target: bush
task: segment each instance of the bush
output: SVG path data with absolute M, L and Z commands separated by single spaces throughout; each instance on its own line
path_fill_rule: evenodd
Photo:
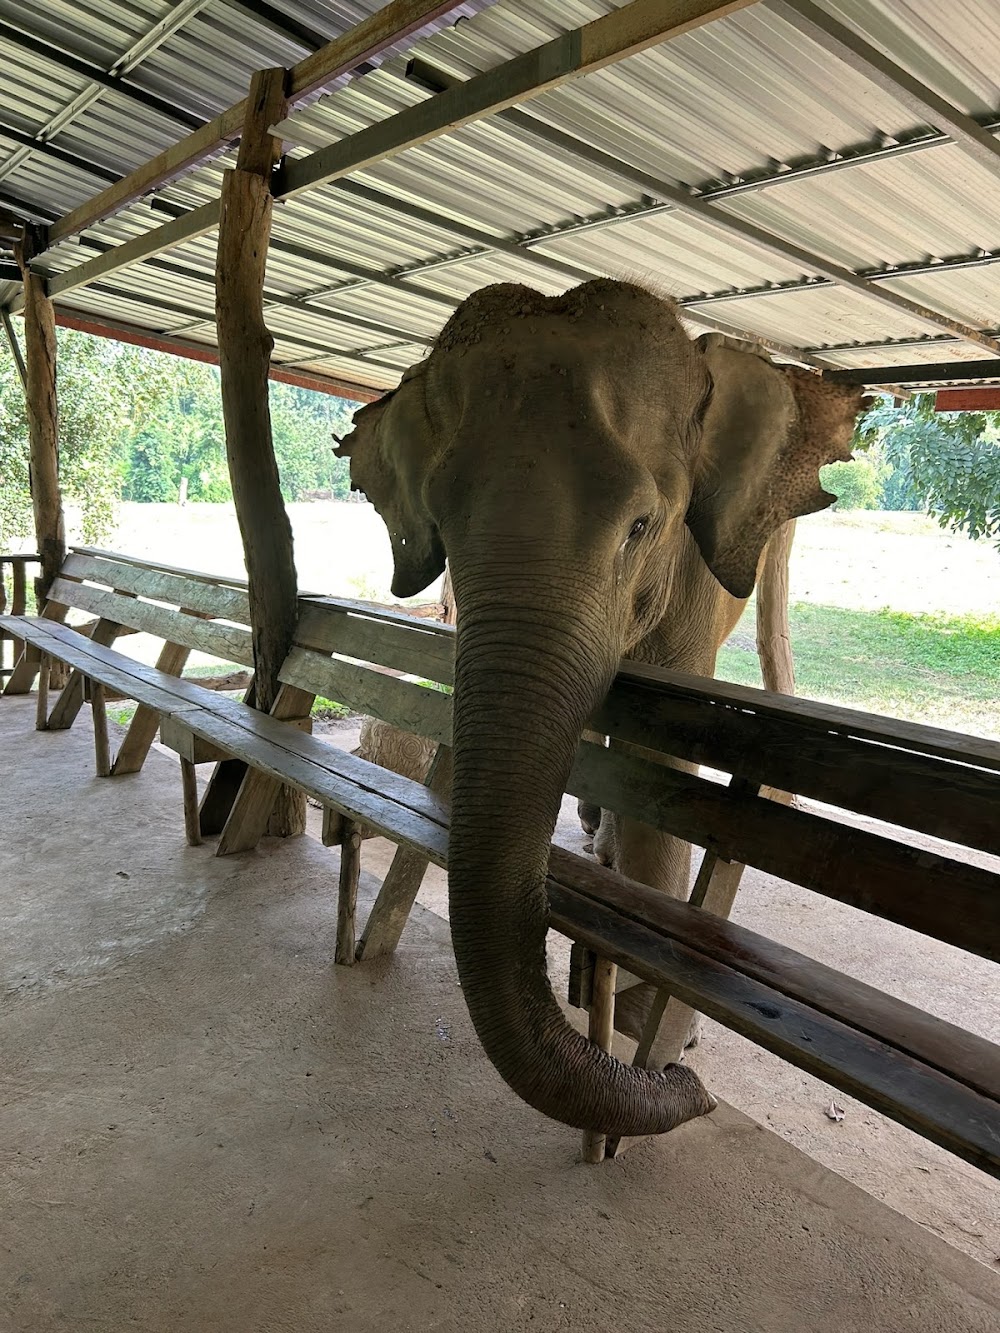
M 838 511 L 855 509 L 872 510 L 880 508 L 883 495 L 884 472 L 875 461 L 867 457 L 861 457 L 849 462 L 837 462 L 824 466 L 820 471 L 820 480 L 823 488 L 837 496 L 835 507 Z

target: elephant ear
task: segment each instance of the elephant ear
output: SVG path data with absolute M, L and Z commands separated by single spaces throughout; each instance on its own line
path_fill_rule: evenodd
M 388 529 L 394 561 L 393 596 L 404 597 L 416 595 L 444 572 L 445 552 L 437 527 L 424 502 L 424 484 L 434 456 L 434 439 L 425 404 L 425 362 L 406 370 L 398 388 L 354 413 L 354 428 L 333 452 L 339 457 L 350 457 L 352 489 L 363 491 L 374 505 Z
M 698 338 L 714 383 L 703 421 L 702 439 L 686 521 L 707 564 L 727 592 L 744 599 L 753 591 L 760 557 L 770 536 L 787 520 L 826 508 L 836 498 L 822 489 L 818 474 L 821 466 L 839 460 L 848 461 L 855 420 L 866 400 L 859 387 L 828 383 L 812 373 L 791 367 L 778 369 L 759 346 L 715 333 Z

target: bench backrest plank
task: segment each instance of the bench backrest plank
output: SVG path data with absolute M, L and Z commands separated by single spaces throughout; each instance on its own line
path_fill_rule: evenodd
M 294 648 L 284 662 L 280 674 L 281 681 L 391 723 L 421 736 L 447 744 L 451 744 L 451 697 L 441 692 L 340 658 L 331 658 L 304 648 Z
M 710 850 L 725 859 L 754 866 L 776 876 L 982 956 L 1000 961 L 1000 880 L 988 870 L 815 814 L 801 811 L 612 749 L 585 743 L 579 748 L 567 790 L 596 804 L 615 809 Z
M 816 800 L 1000 855 L 1000 821 L 996 814 L 1000 785 L 1000 743 L 939 729 L 627 662 L 593 721 L 594 729 L 630 745 L 740 774 L 763 785 L 779 785 Z M 347 602 L 316 598 L 304 602 L 295 641 L 316 654 L 309 674 L 321 694 L 403 726 L 400 714 L 379 712 L 354 694 L 342 698 L 334 691 L 357 689 L 361 676 L 324 678 L 322 655 L 332 653 L 452 684 L 455 632 L 449 627 Z
M 247 591 L 248 584 L 245 578 L 213 574 L 149 560 L 144 558 L 87 546 L 72 546 L 70 552 L 109 561 L 120 566 L 126 566 L 181 576 L 191 581 L 202 583 L 215 587 L 228 587 Z
M 231 620 L 243 625 L 250 624 L 249 598 L 245 589 L 222 584 L 216 585 L 159 567 L 142 566 L 74 550 L 66 557 L 60 574 L 67 577 L 102 584 L 110 590 L 129 593 L 187 609 L 212 617 Z
M 151 634 L 168 642 L 177 643 L 222 659 L 253 668 L 252 636 L 249 630 L 241 626 L 218 623 L 129 596 L 60 577 L 53 584 L 49 594 L 50 602 L 81 610 L 135 630 Z
M 381 613 L 360 604 L 321 602 L 317 599 L 305 599 L 301 602 L 299 619 L 295 634 L 295 646 L 328 654 L 332 653 L 400 671 L 451 686 L 454 676 L 454 631 L 449 627 L 391 613 Z

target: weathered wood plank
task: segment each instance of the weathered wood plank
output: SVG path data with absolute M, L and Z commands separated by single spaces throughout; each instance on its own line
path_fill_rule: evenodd
M 1000 1102 L 1000 1048 L 986 1040 L 735 923 L 671 898 L 652 887 L 631 881 L 558 847 L 550 853 L 549 878 L 614 910 L 619 915 L 642 922 L 644 926 L 735 969 L 773 990 L 827 1014 L 937 1069 Z
M 45 604 L 40 617 L 25 617 L 15 618 L 18 630 L 17 635 L 24 645 L 21 655 L 15 662 L 11 673 L 3 690 L 4 695 L 24 694 L 30 691 L 39 667 L 39 655 L 36 643 L 31 634 L 31 626 L 39 619 L 56 622 L 64 621 L 69 609 L 50 600 Z
M 421 736 L 447 744 L 451 742 L 451 697 L 443 692 L 383 674 L 366 667 L 299 648 L 293 648 L 283 664 L 280 675 L 282 681 L 349 706 L 355 710 L 384 720 Z
M 182 756 L 179 761 L 182 783 L 182 796 L 186 840 L 189 846 L 198 846 L 202 842 L 198 808 L 197 774 L 195 764 Z
M 78 671 L 74 670 L 61 691 L 59 699 L 53 708 L 48 720 L 47 730 L 62 730 L 71 727 L 84 703 L 85 689 L 84 677 Z M 122 627 L 116 622 L 100 618 L 90 631 L 89 637 L 92 642 L 107 647 L 112 646 Z
M 209 712 L 198 709 L 185 719 L 193 730 L 226 749 L 238 750 L 252 765 L 278 781 L 292 784 L 321 803 L 336 807 L 354 821 L 372 826 L 393 840 L 421 849 L 435 864 L 445 865 L 447 844 L 446 817 L 438 808 L 436 820 L 423 809 L 413 808 L 420 804 L 433 808 L 429 797 L 421 803 L 415 795 L 425 789 L 402 778 L 398 782 L 416 790 L 414 794 L 404 791 L 406 804 L 393 798 L 395 794 L 384 790 L 382 780 L 396 775 L 326 746 L 329 754 L 309 759 L 294 753 L 279 741 L 256 736 L 239 737 L 233 725 Z
M 867 725 L 835 731 L 829 719 L 813 717 L 813 708 L 824 712 L 827 706 L 799 699 L 786 701 L 797 706 L 795 715 L 782 715 L 772 708 L 757 713 L 720 699 L 712 681 L 706 696 L 649 686 L 635 688 L 621 678 L 598 714 L 599 724 L 618 740 L 667 752 L 867 815 L 1000 854 L 1000 821 L 996 819 L 997 772 L 951 762 L 963 738 L 954 735 L 948 760 L 876 743 Z M 971 764 L 979 761 L 981 746 L 977 738 L 969 738 Z
M 819 1077 L 990 1173 L 1000 1176 L 1000 1107 L 974 1090 L 896 1050 L 889 1060 L 882 1042 L 778 993 L 707 956 L 663 936 L 636 921 L 623 919 L 605 906 L 554 883 L 549 886 L 552 924 L 648 981 L 669 988 L 689 1004 L 806 1071 Z
M 400 846 L 397 850 L 363 930 L 357 951 L 358 961 L 365 961 L 393 952 L 398 944 L 429 864 L 428 858 L 412 848 Z M 444 746 L 439 746 L 427 774 L 426 785 L 434 794 L 445 795 L 450 791 L 452 776 L 452 751 Z
M 415 619 L 409 624 L 401 623 L 402 616 L 389 620 L 364 616 L 303 600 L 300 604 L 300 616 L 295 635 L 295 646 L 373 663 L 448 685 L 454 684 L 454 636 L 443 636 L 423 628 L 428 622 Z
M 233 621 L 247 626 L 250 622 L 248 593 L 241 588 L 207 582 L 176 573 L 168 569 L 141 565 L 73 550 L 67 557 L 62 569 L 62 575 L 104 584 L 110 589 L 165 603 L 210 617 Z
M 636 818 L 710 850 L 725 859 L 749 864 L 835 899 L 988 958 L 1000 959 L 1000 899 L 995 876 L 987 870 L 823 817 L 731 791 L 717 783 L 595 745 L 582 744 L 566 787 L 572 794 L 607 808 L 620 808 Z
M 338 965 L 351 966 L 355 960 L 355 940 L 357 896 L 361 865 L 361 831 L 353 821 L 345 821 L 344 835 L 341 843 L 335 961 Z
M 592 991 L 588 1020 L 588 1038 L 605 1051 L 611 1051 L 614 1031 L 616 964 L 602 957 L 597 957 L 594 961 Z M 607 1135 L 588 1131 L 583 1134 L 582 1155 L 584 1162 L 595 1164 L 603 1160 L 607 1143 Z
M 243 627 L 207 620 L 148 602 L 84 584 L 69 582 L 59 578 L 53 586 L 55 600 L 65 600 L 66 604 L 171 642 L 249 667 L 253 665 L 251 633 Z
M 251 766 L 247 768 L 238 792 L 225 822 L 216 855 L 224 856 L 252 849 L 266 832 L 275 807 L 280 798 L 282 785 L 260 770 Z M 308 718 L 315 696 L 290 685 L 281 685 L 270 713 L 271 718 L 282 721 L 293 719 Z
M 780 695 L 750 687 L 626 661 L 616 679 L 615 688 L 628 686 L 633 698 L 644 691 L 634 712 L 637 717 L 647 717 L 650 726 L 659 720 L 656 711 L 647 711 L 658 697 L 662 702 L 664 723 L 676 698 L 702 699 L 706 697 L 714 704 L 743 710 L 769 718 L 783 718 L 818 731 L 829 731 L 942 758 L 1000 771 L 1000 742 L 794 696 Z M 598 731 L 607 732 L 599 712 L 591 724 Z
M 104 649 L 59 623 L 38 619 L 24 622 L 24 634 L 31 637 L 43 651 L 78 669 L 90 679 L 97 677 L 124 697 L 146 703 L 160 712 L 172 712 L 202 705 L 204 693 L 190 687 L 184 682 L 135 661 L 111 649 Z
M 111 551 L 103 548 L 86 546 L 71 546 L 70 551 L 76 554 L 86 555 L 160 573 L 174 574 L 185 579 L 209 585 L 227 587 L 246 591 L 248 586 L 246 578 L 211 574 L 201 571 L 155 561 L 121 552 Z
M 105 687 L 100 680 L 91 680 L 89 689 L 95 742 L 95 763 L 97 775 L 106 778 L 111 772 L 111 763 L 105 697 Z
M 116 776 L 139 772 L 143 765 L 160 726 L 160 714 L 154 709 L 140 702 L 129 725 L 127 732 L 113 764 L 112 775 Z M 184 645 L 167 642 L 162 646 L 155 665 L 158 671 L 174 676 L 180 676 L 190 654 L 190 649 Z

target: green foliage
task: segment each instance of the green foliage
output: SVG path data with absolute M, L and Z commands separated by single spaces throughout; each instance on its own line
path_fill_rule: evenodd
M 178 502 L 184 490 L 191 501 L 215 502 L 231 500 L 218 369 L 182 360 L 73 331 L 58 330 L 58 378 L 60 420 L 60 473 L 65 502 L 80 505 L 82 534 L 86 541 L 101 541 L 113 527 L 115 506 L 120 499 L 142 502 Z M 333 438 L 348 431 L 354 403 L 287 385 L 271 384 L 270 399 L 275 452 L 285 500 L 297 502 L 313 492 L 344 499 L 350 490 L 348 461 L 333 457 Z M 23 393 L 8 346 L 0 344 L 0 546 L 31 534 L 32 526 L 28 471 L 28 427 Z
M 868 447 L 870 457 L 881 457 L 889 469 L 883 505 L 889 508 L 889 501 L 906 501 L 898 507 L 926 509 L 937 517 L 941 526 L 977 539 L 985 537 L 1000 542 L 1000 413 L 935 413 L 933 394 L 917 395 L 897 409 L 887 398 L 874 407 L 859 424 L 860 447 Z
M 872 510 L 880 508 L 883 497 L 883 483 L 887 469 L 878 459 L 863 455 L 850 462 L 837 462 L 827 465 L 820 470 L 820 482 L 824 489 L 837 496 L 835 507 L 838 511 L 855 509 Z
M 798 602 L 788 609 L 795 660 L 797 690 L 801 695 L 983 735 L 1000 735 L 1000 711 L 996 683 L 1000 675 L 1000 617 L 978 614 L 955 616 L 907 613 L 893 610 L 861 611 Z M 721 650 L 718 661 L 719 677 L 752 686 L 762 684 L 752 638 L 743 632 Z
M 58 330 L 58 379 L 60 451 L 60 474 L 65 501 L 80 505 L 83 537 L 90 542 L 100 540 L 112 526 L 115 504 L 121 493 L 124 448 L 135 421 L 153 409 L 166 389 L 168 358 L 70 330 Z M 28 425 L 23 392 L 8 345 L 0 346 L 0 544 L 31 534 L 32 522 L 28 474 Z

